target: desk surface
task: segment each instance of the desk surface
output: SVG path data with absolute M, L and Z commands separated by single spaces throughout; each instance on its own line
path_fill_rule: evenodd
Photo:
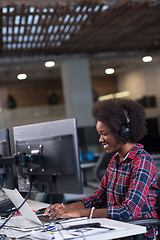
M 84 218 L 78 218 L 80 219 L 75 219 L 63 221 L 61 221 L 61 224 L 56 224 L 57 229 L 61 230 L 54 233 L 55 240 L 68 239 L 72 237 L 72 238 L 77 239 L 84 239 L 84 233 L 85 235 L 85 239 L 88 240 L 93 240 L 93 236 L 92 234 L 96 235 L 96 239 L 103 240 L 113 239 L 135 235 L 144 233 L 146 232 L 146 228 L 141 226 L 131 224 L 113 220 L 105 218 L 90 219 Z M 109 228 L 107 231 L 105 228 L 105 233 L 103 228 L 90 230 L 85 230 L 85 232 L 83 233 L 80 231 L 74 230 L 74 232 L 71 232 L 71 230 L 65 230 L 62 228 L 66 228 L 72 225 L 84 224 L 88 223 L 92 223 L 94 222 L 98 222 L 100 223 L 102 227 Z M 30 205 L 32 209 L 36 210 L 43 207 L 47 207 L 48 205 L 49 204 L 37 202 L 29 200 L 28 202 Z M 28 232 L 23 232 L 22 234 L 22 228 L 21 230 L 21 238 L 23 235 L 23 239 L 36 239 L 33 234 L 37 234 L 37 231 L 32 231 L 32 233 Z M 16 216 L 13 220 L 14 224 L 18 227 L 18 222 L 23 222 L 24 220 L 25 228 L 27 227 L 27 220 L 26 220 L 21 216 Z M 4 232 L 3 228 L 0 232 L 0 233 L 4 233 L 8 235 L 6 236 L 11 238 L 15 237 L 14 232 L 13 230 L 9 229 L 7 233 L 7 230 Z M 40 239 L 51 239 L 47 234 L 52 234 L 49 232 L 44 232 L 42 233 L 47 235 L 45 235 Z M 25 237 L 25 233 L 27 235 L 29 234 L 30 236 Z M 18 231 L 16 229 L 15 233 L 16 235 Z M 40 235 L 41 231 L 40 233 L 39 231 L 39 237 Z M 108 230 L 111 229 L 113 230 Z
M 95 162 L 88 162 L 90 161 L 84 163 L 82 162 L 80 166 L 81 166 L 82 169 L 95 167 L 97 163 Z
M 83 220 L 77 219 L 78 221 L 71 222 L 67 222 L 62 224 L 64 228 L 65 228 L 71 225 L 81 224 L 98 222 L 100 223 L 102 227 L 107 228 L 109 229 L 105 231 L 105 229 L 101 228 L 95 229 L 95 233 L 94 231 L 93 234 L 98 236 L 95 238 L 101 240 L 115 239 L 123 237 L 131 236 L 133 235 L 142 234 L 146 232 L 146 228 L 141 226 L 130 224 L 122 222 L 109 219 L 105 218 L 96 218 L 92 219 L 87 219 Z M 93 240 L 93 235 L 90 234 L 85 236 L 85 239 L 89 240 Z M 81 233 L 81 238 L 83 238 L 82 234 Z M 102 229 L 102 233 L 101 231 Z

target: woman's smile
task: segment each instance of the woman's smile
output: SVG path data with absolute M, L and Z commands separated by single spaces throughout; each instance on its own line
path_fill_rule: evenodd
M 102 143 L 103 146 L 106 151 L 110 146 L 108 143 Z

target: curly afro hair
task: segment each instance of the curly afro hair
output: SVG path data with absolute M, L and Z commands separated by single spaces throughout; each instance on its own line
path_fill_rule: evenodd
M 139 103 L 130 99 L 108 99 L 110 100 L 106 100 L 97 102 L 93 105 L 92 111 L 93 117 L 94 117 L 96 121 L 100 121 L 106 124 L 112 131 L 112 132 L 118 141 L 123 142 L 136 142 L 140 140 L 147 134 L 146 121 L 144 109 Z M 124 126 L 127 122 L 126 116 L 124 112 L 124 108 L 127 111 L 129 119 L 129 125 L 130 135 L 129 139 L 126 139 L 120 135 L 120 133 L 122 126 Z

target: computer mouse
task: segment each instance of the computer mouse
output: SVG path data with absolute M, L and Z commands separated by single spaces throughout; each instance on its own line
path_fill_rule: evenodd
M 44 214 L 44 213 L 46 209 L 47 208 L 40 208 L 42 209 L 38 209 L 36 212 L 36 215 L 43 214 Z

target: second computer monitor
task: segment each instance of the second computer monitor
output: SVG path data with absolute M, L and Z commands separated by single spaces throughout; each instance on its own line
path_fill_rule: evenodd
M 33 180 L 33 190 L 41 192 L 64 193 L 82 193 L 82 186 L 80 166 L 78 147 L 77 140 L 77 126 L 76 119 L 72 118 L 70 119 L 58 120 L 56 121 L 40 123 L 14 127 L 14 135 L 15 149 L 18 156 L 18 182 L 19 190 L 25 192 L 29 190 L 29 180 L 31 176 Z
M 15 187 L 15 181 L 13 171 L 13 166 L 11 156 L 11 148 L 10 143 L 9 130 L 7 129 L 1 129 L 0 132 L 0 171 L 1 183 L 0 188 L 5 187 L 5 188 L 14 189 Z M 7 163 L 10 158 L 10 163 L 7 164 Z M 2 159 L 4 163 L 2 165 Z

